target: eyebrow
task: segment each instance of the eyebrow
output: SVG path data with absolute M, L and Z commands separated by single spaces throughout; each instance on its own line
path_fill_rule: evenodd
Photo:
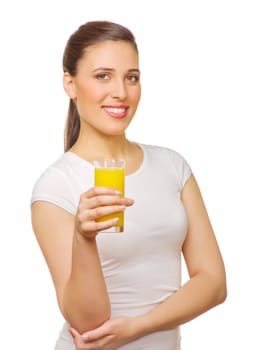
M 99 67 L 95 69 L 94 68 L 93 72 L 100 71 L 114 71 L 115 69 L 107 67 Z M 127 70 L 129 71 L 127 72 L 136 72 L 140 73 L 140 70 L 136 68 L 132 68 Z

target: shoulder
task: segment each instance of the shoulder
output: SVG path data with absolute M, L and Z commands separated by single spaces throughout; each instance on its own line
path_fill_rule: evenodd
M 158 164 L 161 166 L 165 167 L 165 171 L 168 172 L 170 169 L 173 175 L 177 177 L 179 187 L 182 188 L 191 175 L 192 171 L 190 166 L 188 162 L 182 154 L 173 149 L 166 147 L 155 145 L 138 144 L 143 150 L 149 161 L 153 164 Z
M 70 162 L 69 158 L 67 154 L 62 154 L 57 160 L 46 168 L 41 174 L 35 183 L 33 187 L 31 199 L 31 204 L 36 201 L 42 200 L 44 201 L 48 201 L 57 205 L 72 213 L 74 212 L 74 207 L 70 195 L 70 173 L 71 169 Z
M 152 145 L 139 143 L 138 145 L 142 148 L 144 152 L 146 152 L 150 155 L 155 156 L 166 157 L 166 156 L 174 158 L 176 160 L 181 161 L 185 160 L 183 156 L 178 152 L 173 149 L 167 147 L 156 145 Z
M 35 188 L 37 186 L 54 186 L 58 184 L 62 181 L 63 182 L 67 181 L 67 176 L 69 163 L 65 154 L 62 154 L 57 160 L 46 168 L 40 175 L 35 184 Z

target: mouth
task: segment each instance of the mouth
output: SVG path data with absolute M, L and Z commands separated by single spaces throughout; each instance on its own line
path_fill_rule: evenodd
M 128 106 L 124 105 L 119 105 L 121 106 L 102 106 L 103 110 L 111 117 L 118 119 L 122 119 L 122 118 L 126 117 L 128 110 Z

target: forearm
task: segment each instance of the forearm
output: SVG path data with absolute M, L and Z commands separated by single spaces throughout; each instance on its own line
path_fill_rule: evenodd
M 72 263 L 71 274 L 67 284 L 64 290 L 62 301 L 62 308 L 64 316 L 69 323 L 80 332 L 83 332 L 97 327 L 104 322 L 110 317 L 110 306 L 109 299 L 103 275 L 99 258 L 95 239 L 87 239 L 80 235 L 75 234 L 73 239 L 72 256 Z
M 136 321 L 138 334 L 141 336 L 154 332 L 176 328 L 176 327 L 193 319 L 208 310 L 224 301 L 226 295 L 225 280 L 218 281 L 210 275 L 205 273 L 200 273 L 189 280 L 181 289 L 170 296 L 162 303 L 149 312 L 138 317 Z

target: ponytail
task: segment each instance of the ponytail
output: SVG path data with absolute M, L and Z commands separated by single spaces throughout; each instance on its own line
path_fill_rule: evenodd
M 78 112 L 75 104 L 73 100 L 71 99 L 70 99 L 67 118 L 65 127 L 64 138 L 64 149 L 65 153 L 67 151 L 74 145 L 78 138 L 80 130 L 80 120 Z

